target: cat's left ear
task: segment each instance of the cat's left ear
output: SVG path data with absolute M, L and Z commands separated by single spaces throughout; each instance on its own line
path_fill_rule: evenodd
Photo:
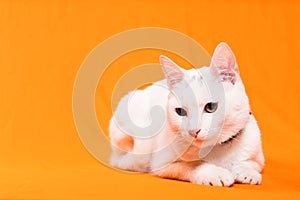
M 224 82 L 230 82 L 234 85 L 239 75 L 238 66 L 236 62 L 236 59 L 234 54 L 230 47 L 225 43 L 221 42 L 216 48 L 213 55 L 211 62 L 211 73 L 219 77 L 220 77 L 221 81 Z
M 183 80 L 184 78 L 184 69 L 180 68 L 177 64 L 167 57 L 163 55 L 161 55 L 160 58 L 160 63 L 162 66 L 163 71 L 164 73 L 169 87 L 172 88 L 173 85 Z

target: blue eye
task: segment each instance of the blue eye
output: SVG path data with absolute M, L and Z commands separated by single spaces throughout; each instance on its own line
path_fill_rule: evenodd
M 180 116 L 187 116 L 187 112 L 182 108 L 175 108 L 176 113 Z
M 206 104 L 204 110 L 208 113 L 212 113 L 216 111 L 218 107 L 218 103 L 216 102 L 210 102 Z

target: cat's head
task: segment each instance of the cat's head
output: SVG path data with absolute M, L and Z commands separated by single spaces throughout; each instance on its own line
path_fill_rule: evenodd
M 160 62 L 165 75 L 170 93 L 168 98 L 167 115 L 169 125 L 171 129 L 187 138 L 193 138 L 194 144 L 205 145 L 209 145 L 221 144 L 239 132 L 245 125 L 249 118 L 249 107 L 248 98 L 245 91 L 244 86 L 240 77 L 236 61 L 235 56 L 229 46 L 225 43 L 220 43 L 215 50 L 211 62 L 210 67 L 204 67 L 197 69 L 186 70 L 181 68 L 171 60 L 164 56 L 160 56 Z

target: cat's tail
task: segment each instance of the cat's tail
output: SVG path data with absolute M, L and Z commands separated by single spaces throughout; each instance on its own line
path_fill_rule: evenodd
M 127 153 L 133 151 L 134 141 L 133 137 L 130 136 L 130 135 L 123 133 L 121 129 L 120 129 L 115 121 L 114 117 L 110 120 L 109 131 L 109 136 L 112 149 L 112 155 L 110 159 L 110 164 L 114 166 L 116 165 L 115 163 L 123 156 Z
M 123 132 L 117 125 L 113 117 L 110 122 L 109 131 L 109 135 L 111 142 L 111 144 L 123 151 L 127 152 L 131 152 L 133 148 L 133 144 L 134 142 L 133 137 L 130 136 L 130 135 L 123 133 Z

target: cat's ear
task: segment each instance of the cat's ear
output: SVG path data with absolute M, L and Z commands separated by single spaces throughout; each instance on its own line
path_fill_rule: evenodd
M 211 62 L 210 69 L 212 74 L 219 77 L 223 82 L 227 81 L 232 83 L 234 85 L 237 80 L 238 75 L 239 77 L 238 65 L 237 65 L 235 56 L 231 49 L 226 43 L 222 42 L 216 47 Z
M 162 67 L 164 73 L 169 87 L 172 88 L 173 85 L 183 80 L 184 76 L 184 69 L 180 68 L 177 64 L 167 57 L 163 55 L 161 55 L 160 58 L 160 63 Z

